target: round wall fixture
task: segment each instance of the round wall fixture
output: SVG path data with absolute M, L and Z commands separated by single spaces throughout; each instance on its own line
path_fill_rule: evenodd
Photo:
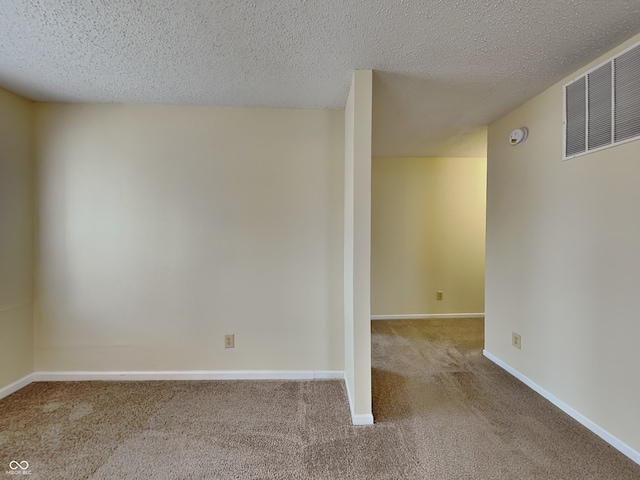
M 527 139 L 528 135 L 528 130 L 525 126 L 521 128 L 518 128 L 512 131 L 509 137 L 509 143 L 514 146 L 523 143 Z

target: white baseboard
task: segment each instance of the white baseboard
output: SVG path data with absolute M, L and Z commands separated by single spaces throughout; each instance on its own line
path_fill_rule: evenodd
M 358 426 L 373 425 L 374 423 L 374 419 L 372 414 L 356 414 L 352 413 L 351 415 L 352 419 L 352 423 L 354 426 Z
M 50 372 L 42 371 L 33 373 L 33 381 L 137 381 L 182 380 L 302 380 L 325 379 L 344 379 L 344 371 L 328 371 L 294 370 L 290 371 L 278 370 L 226 370 L 224 371 L 101 371 L 82 371 Z
M 34 381 L 33 378 L 33 374 L 30 374 L 0 389 L 0 399 L 4 398 L 13 393 L 23 388 Z
M 345 372 L 343 371 L 314 371 L 314 379 L 335 379 L 344 380 L 345 376 Z
M 348 402 L 352 421 L 352 424 L 356 426 L 365 425 L 374 425 L 374 419 L 372 414 L 354 414 L 354 407 L 350 389 L 346 375 L 344 377 L 345 388 L 347 395 Z
M 487 351 L 483 350 L 484 356 L 499 366 L 566 413 L 608 443 L 613 447 L 638 464 L 640 464 L 640 452 L 638 452 L 578 412 L 568 405 L 510 366 Z
M 482 318 L 486 315 L 483 313 L 450 313 L 446 314 L 410 314 L 388 315 L 372 315 L 370 320 L 396 320 L 419 319 L 433 319 L 466 318 Z

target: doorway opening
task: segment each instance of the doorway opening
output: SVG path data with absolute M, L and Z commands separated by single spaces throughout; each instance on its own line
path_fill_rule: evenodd
M 449 157 L 373 157 L 372 162 L 372 190 L 371 287 L 372 391 L 373 411 L 376 422 L 383 422 L 416 408 L 420 409 L 432 403 L 456 398 L 467 386 L 456 383 L 455 378 L 470 377 L 467 370 L 482 353 L 484 342 L 484 268 L 486 197 L 486 158 Z

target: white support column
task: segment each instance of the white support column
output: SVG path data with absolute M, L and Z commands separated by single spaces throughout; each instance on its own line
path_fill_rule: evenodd
M 371 369 L 370 306 L 371 218 L 371 151 L 372 129 L 372 70 L 354 71 L 352 83 L 345 111 L 345 219 L 344 242 L 344 271 L 345 377 L 353 424 L 358 425 L 372 424 Z

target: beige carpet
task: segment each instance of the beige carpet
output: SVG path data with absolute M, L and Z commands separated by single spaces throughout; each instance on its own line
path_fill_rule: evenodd
M 482 356 L 482 319 L 373 322 L 374 412 L 378 424 L 372 427 L 351 427 L 342 381 L 108 382 L 35 383 L 0 401 L 0 476 L 4 476 L 11 461 L 29 461 L 31 475 L 5 478 L 56 479 L 408 479 L 605 479 L 609 480 L 640 479 L 639 467 Z

